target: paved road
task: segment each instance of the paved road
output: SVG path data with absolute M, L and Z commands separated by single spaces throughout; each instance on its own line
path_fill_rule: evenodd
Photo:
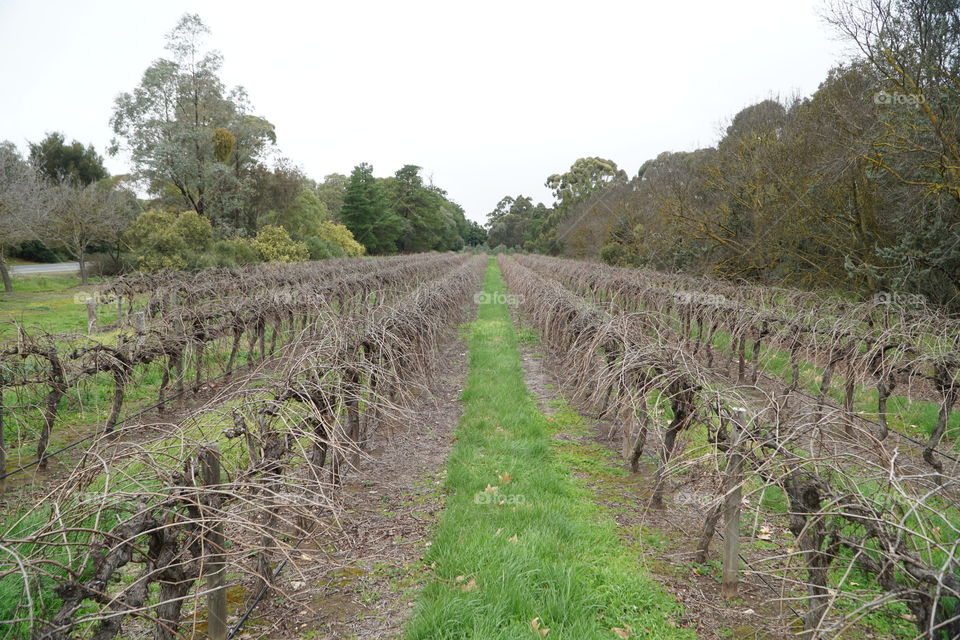
M 45 264 L 10 266 L 10 272 L 15 275 L 36 274 L 71 273 L 79 271 L 79 262 L 66 262 L 64 263 Z

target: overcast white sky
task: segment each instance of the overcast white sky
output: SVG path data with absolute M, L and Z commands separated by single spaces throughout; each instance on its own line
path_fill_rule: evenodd
M 149 63 L 164 54 L 164 38 L 184 12 L 197 12 L 212 30 L 211 45 L 224 54 L 224 82 L 246 86 L 257 113 L 276 124 L 279 150 L 315 179 L 332 172 L 348 173 L 359 161 L 371 162 L 377 175 L 389 175 L 405 163 L 417 164 L 467 210 L 468 216 L 480 222 L 503 195 L 525 193 L 550 203 L 545 177 L 568 168 L 578 156 L 610 157 L 631 175 L 648 159 L 665 150 L 689 150 L 714 144 L 725 121 L 743 107 L 772 95 L 810 94 L 840 57 L 844 47 L 818 16 L 823 0 L 790 0 L 611 2 L 439 1 L 293 2 L 81 0 L 0 0 L 0 136 L 22 147 L 55 129 L 103 151 L 112 136 L 108 122 L 116 94 L 134 89 Z M 124 158 L 106 158 L 112 173 L 128 172 Z

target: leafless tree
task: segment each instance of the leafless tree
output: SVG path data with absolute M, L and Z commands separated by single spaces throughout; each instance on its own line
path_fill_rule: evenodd
M 0 146 L 0 277 L 6 292 L 11 292 L 13 288 L 5 258 L 5 252 L 12 246 L 24 241 L 40 239 L 40 232 L 48 211 L 50 191 L 29 164 L 23 160 L 15 146 L 9 142 L 2 142 Z

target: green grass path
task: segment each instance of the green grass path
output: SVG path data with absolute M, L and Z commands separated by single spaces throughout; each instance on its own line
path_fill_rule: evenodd
M 574 476 L 569 455 L 559 456 L 554 423 L 541 413 L 524 385 L 516 336 L 504 303 L 480 304 L 478 317 L 469 330 L 469 373 L 462 399 L 464 410 L 447 468 L 445 510 L 425 560 L 434 574 L 421 592 L 417 608 L 407 627 L 407 640 L 447 639 L 508 640 L 543 637 L 573 640 L 629 638 L 693 638 L 693 633 L 673 626 L 680 607 L 656 583 L 643 575 L 636 556 L 620 543 L 614 521 L 595 504 L 591 495 Z M 484 286 L 491 300 L 500 301 L 505 288 L 495 263 L 491 261 Z

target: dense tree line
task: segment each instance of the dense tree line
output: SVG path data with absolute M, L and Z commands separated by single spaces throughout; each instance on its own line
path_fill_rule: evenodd
M 379 254 L 419 252 L 433 250 L 459 250 L 465 246 L 483 244 L 487 233 L 476 223 L 466 219 L 462 207 L 448 199 L 445 191 L 432 185 L 425 185 L 417 165 L 405 165 L 391 177 L 380 179 L 374 177 L 372 166 L 363 162 L 353 170 L 345 190 L 340 216 L 346 225 L 371 253 Z
M 80 262 L 82 282 L 87 282 L 90 255 L 96 253 L 99 272 L 128 269 L 195 268 L 241 265 L 259 261 L 285 261 L 434 250 L 452 250 L 485 242 L 486 231 L 465 219 L 463 209 L 436 186 L 424 184 L 419 167 L 406 165 L 390 178 L 374 179 L 370 165 L 360 164 L 349 177 L 335 172 L 317 183 L 277 152 L 275 125 L 255 112 L 243 87 L 226 88 L 220 78 L 222 56 L 204 47 L 208 30 L 197 15 L 186 14 L 167 37 L 167 55 L 148 66 L 138 86 L 118 96 L 110 121 L 115 136 L 108 153 L 128 152 L 132 166 L 130 175 L 110 177 L 98 152 L 57 132 L 30 146 L 27 158 L 11 143 L 0 144 L 0 272 L 7 292 L 12 288 L 5 258 L 12 256 L 38 260 L 76 259 Z
M 546 180 L 556 199 L 548 211 L 522 196 L 504 199 L 487 218 L 491 244 L 574 257 L 601 258 L 608 263 L 707 273 L 808 287 L 854 288 L 862 292 L 903 291 L 922 294 L 930 303 L 960 307 L 960 9 L 956 0 L 861 0 L 833 5 L 829 21 L 858 48 L 860 55 L 832 69 L 814 94 L 803 99 L 765 100 L 735 114 L 716 146 L 689 152 L 665 152 L 644 164 L 636 176 L 628 177 L 611 161 L 595 157 L 578 160 L 569 171 Z

